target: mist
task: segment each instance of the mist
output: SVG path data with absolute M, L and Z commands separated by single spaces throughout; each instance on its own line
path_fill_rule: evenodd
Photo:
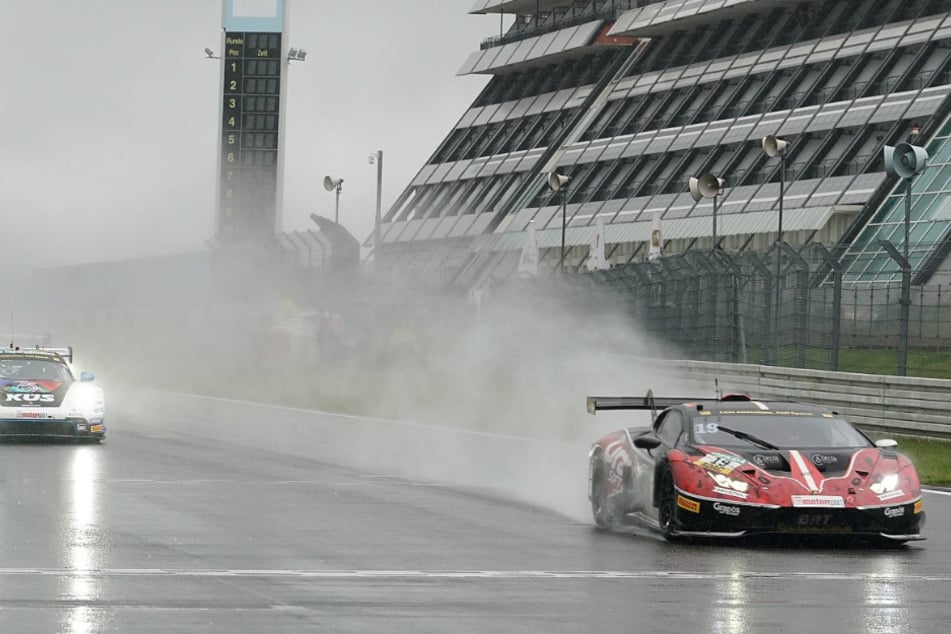
M 54 345 L 74 345 L 77 369 L 93 371 L 108 395 L 115 394 L 122 407 L 110 421 L 110 434 L 151 433 L 157 409 L 166 413 L 161 433 L 209 434 L 225 444 L 245 434 L 252 447 L 433 483 L 457 485 L 551 510 L 578 521 L 589 522 L 586 493 L 588 449 L 601 434 L 623 426 L 646 427 L 650 417 L 644 412 L 587 414 L 587 395 L 686 394 L 688 389 L 649 360 L 678 354 L 640 332 L 625 305 L 582 284 L 560 279 L 499 281 L 478 305 L 462 294 L 402 285 L 382 285 L 365 269 L 337 273 L 350 278 L 345 286 L 325 277 L 315 291 L 308 283 L 275 285 L 289 273 L 251 261 L 238 270 L 215 270 L 214 259 L 189 261 L 146 260 L 135 266 L 88 267 L 54 295 L 59 299 L 35 317 L 52 333 Z M 175 394 L 210 396 L 250 405 L 227 405 L 240 414 L 257 402 L 295 409 L 246 420 L 235 414 L 226 425 L 217 409 L 176 412 L 176 403 L 193 403 Z M 298 421 L 301 411 L 337 412 L 353 416 L 312 427 Z M 168 394 L 156 408 L 126 397 L 143 387 Z M 98 300 L 120 290 L 129 300 L 122 306 L 103 306 Z
M 0 152 L 0 199 L 10 224 L 0 237 L 0 249 L 23 271 L 55 265 L 108 261 L 201 250 L 214 235 L 220 89 L 220 61 L 207 59 L 202 48 L 220 49 L 222 0 L 164 0 L 160 2 L 31 0 L 4 3 L 8 47 L 18 57 L 6 76 L 8 88 L 0 102 L 6 133 Z M 456 72 L 482 39 L 499 31 L 497 17 L 467 15 L 470 2 L 395 2 L 330 3 L 290 0 L 289 45 L 308 49 L 307 61 L 288 66 L 282 230 L 315 229 L 310 213 L 333 218 L 334 200 L 319 184 L 325 173 L 346 179 L 341 200 L 341 223 L 361 241 L 372 233 L 377 173 L 366 157 L 379 149 L 385 152 L 383 203 L 386 208 L 406 186 L 485 85 L 487 77 L 456 77 Z
M 677 354 L 641 333 L 622 306 L 564 285 L 533 281 L 499 283 L 477 306 L 460 290 L 441 292 L 397 285 L 366 270 L 334 271 L 300 269 L 277 257 L 253 253 L 224 257 L 207 249 L 214 232 L 220 66 L 201 51 L 220 48 L 220 0 L 169 0 L 157 3 L 93 0 L 81 3 L 37 0 L 7 7 L 9 48 L 20 51 L 0 111 L 11 125 L 0 153 L 0 198 L 11 222 L 0 237 L 0 247 L 12 266 L 5 299 L 11 339 L 42 333 L 75 349 L 76 369 L 94 371 L 107 396 L 124 407 L 110 422 L 110 435 L 153 433 L 154 411 L 121 396 L 142 388 L 333 412 L 407 423 L 359 435 L 359 451 L 324 457 L 342 464 L 475 488 L 587 521 L 587 449 L 601 433 L 623 425 L 648 424 L 645 415 L 586 414 L 586 395 L 684 391 L 644 359 Z M 470 2 L 292 2 L 289 44 L 308 49 L 308 60 L 288 67 L 282 230 L 314 229 L 310 213 L 333 218 L 334 198 L 319 184 L 325 173 L 344 179 L 340 215 L 342 225 L 361 241 L 373 230 L 377 169 L 366 161 L 370 152 L 385 150 L 383 208 L 394 201 L 485 85 L 487 78 L 454 76 L 483 38 L 499 33 L 498 16 L 467 16 Z M 217 428 L 215 419 L 196 425 L 184 415 L 168 424 L 186 436 Z M 278 434 L 256 441 L 280 450 L 306 452 L 293 437 Z M 341 427 L 338 440 L 354 431 Z

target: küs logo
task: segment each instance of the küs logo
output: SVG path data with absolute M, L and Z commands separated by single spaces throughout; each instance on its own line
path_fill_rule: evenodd
M 55 402 L 56 396 L 52 394 L 20 393 L 5 393 L 5 402 L 39 403 L 50 403 Z

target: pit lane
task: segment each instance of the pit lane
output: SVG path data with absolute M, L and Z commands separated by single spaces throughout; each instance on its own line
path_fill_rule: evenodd
M 928 541 L 893 550 L 674 545 L 636 530 L 613 534 L 594 531 L 585 515 L 586 446 L 311 413 L 215 400 L 137 392 L 112 395 L 110 436 L 104 445 L 0 445 L 0 631 L 32 632 L 169 631 L 270 632 L 331 631 L 390 632 L 660 631 L 771 632 L 814 630 L 850 632 L 943 631 L 948 615 L 945 599 L 951 587 L 951 498 L 938 492 L 925 495 Z

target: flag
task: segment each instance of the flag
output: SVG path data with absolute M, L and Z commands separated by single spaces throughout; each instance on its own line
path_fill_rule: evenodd
M 663 241 L 661 227 L 660 212 L 654 212 L 652 226 L 650 234 L 649 252 L 648 259 L 653 262 L 663 256 Z
M 586 266 L 589 271 L 600 270 L 605 270 L 609 268 L 605 253 L 605 225 L 603 217 L 597 219 L 596 231 L 589 248 L 589 253 L 586 262 Z
M 531 221 L 525 234 L 525 238 L 517 270 L 518 277 L 536 277 L 538 274 L 538 265 L 539 257 L 538 248 L 534 225 L 534 221 Z

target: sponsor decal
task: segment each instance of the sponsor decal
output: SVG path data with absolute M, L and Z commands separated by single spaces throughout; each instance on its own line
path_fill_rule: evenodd
M 45 419 L 46 415 L 44 412 L 35 410 L 31 411 L 21 411 L 16 411 L 16 417 L 22 419 Z
M 86 432 L 88 429 L 88 424 L 86 423 L 77 423 L 76 426 L 76 431 L 79 432 Z
M 889 507 L 884 510 L 884 515 L 889 518 L 894 518 L 903 517 L 905 513 L 905 509 L 902 505 L 897 507 Z
M 716 502 L 713 505 L 714 510 L 721 514 L 732 516 L 738 516 L 741 510 L 740 507 L 731 505 L 723 504 Z
M 714 487 L 714 491 L 719 494 L 729 496 L 735 497 L 746 500 L 749 494 L 721 487 Z
M 923 510 L 923 500 L 918 500 L 914 505 L 913 509 L 913 513 L 916 514 L 920 514 Z
M 783 458 L 777 454 L 755 454 L 753 457 L 753 462 L 762 468 L 766 469 L 775 468 L 783 467 Z
M 38 403 L 48 403 L 55 402 L 56 396 L 53 394 L 21 393 L 8 393 L 10 392 L 4 394 L 5 402 Z
M 833 465 L 838 463 L 838 457 L 833 455 L 813 454 L 812 459 L 813 463 L 817 466 L 824 466 Z
M 5 380 L 0 382 L 3 391 L 11 393 L 48 393 L 53 392 L 59 388 L 62 384 L 61 382 L 44 380 Z
M 834 516 L 831 514 L 806 514 L 798 517 L 796 522 L 798 526 L 820 527 L 824 527 L 831 524 Z
M 34 383 L 27 381 L 18 381 L 7 386 L 6 390 L 13 393 L 32 393 L 41 391 L 40 387 Z
M 833 513 L 806 513 L 795 518 L 795 522 L 791 524 L 781 523 L 777 525 L 777 531 L 789 533 L 812 533 L 831 534 L 850 533 L 854 531 L 849 524 L 838 521 L 837 515 Z
M 719 415 L 740 415 L 744 416 L 759 415 L 775 415 L 805 418 L 803 417 L 815 416 L 812 412 L 777 410 L 771 410 L 767 408 L 760 410 L 719 410 Z M 756 401 L 752 401 L 751 402 L 756 403 Z
M 906 494 L 901 490 L 897 490 L 885 493 L 878 496 L 879 500 L 884 501 L 904 496 Z
M 104 428 L 104 425 L 100 424 L 93 424 L 95 425 L 91 425 L 89 431 L 93 433 L 99 433 L 103 432 Z
M 686 498 L 681 495 L 678 495 L 677 500 L 677 506 L 686 510 L 693 513 L 700 513 L 700 502 Z
M 791 495 L 793 506 L 802 508 L 813 507 L 845 508 L 845 500 L 840 496 L 806 495 Z
M 738 467 L 746 462 L 744 458 L 734 455 L 714 452 L 705 455 L 696 461 L 695 464 L 708 470 L 727 475 L 734 471 Z

